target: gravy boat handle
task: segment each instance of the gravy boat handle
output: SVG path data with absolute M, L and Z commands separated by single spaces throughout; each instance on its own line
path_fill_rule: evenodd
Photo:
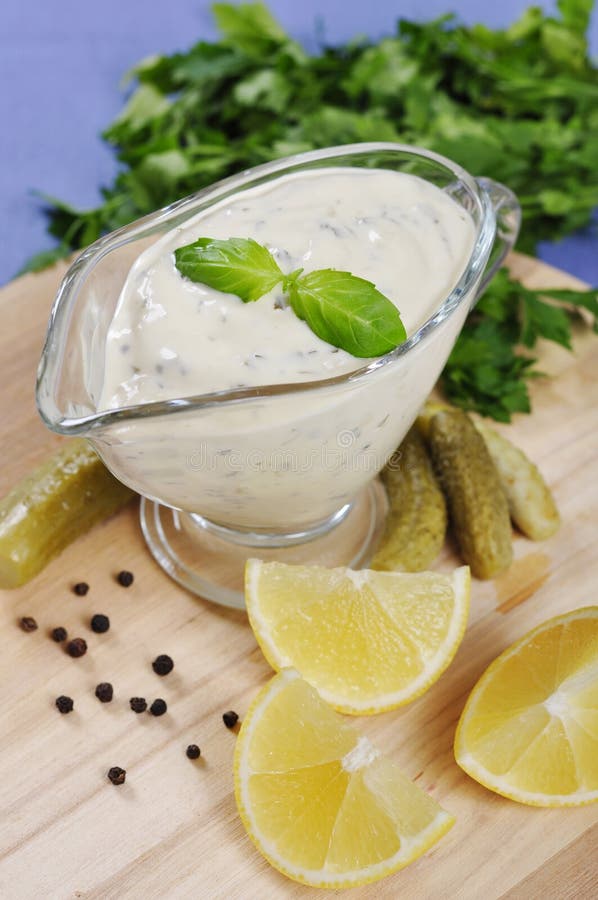
M 517 239 L 521 223 L 521 207 L 515 194 L 506 186 L 489 178 L 479 177 L 476 181 L 482 192 L 488 196 L 496 217 L 496 238 L 486 268 L 479 285 L 474 302 L 479 298 L 513 247 Z

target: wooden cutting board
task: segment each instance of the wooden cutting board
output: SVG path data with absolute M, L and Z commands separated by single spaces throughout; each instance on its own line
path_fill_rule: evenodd
M 31 584 L 0 597 L 0 896 L 5 900 L 48 900 L 52 898 L 226 898 L 232 900 L 316 897 L 322 893 L 288 881 L 262 860 L 245 834 L 236 811 L 232 786 L 232 763 L 235 735 L 223 726 L 221 714 L 231 708 L 243 716 L 253 695 L 271 674 L 242 612 L 221 609 L 190 595 L 167 578 L 144 549 L 134 505 L 74 544 Z M 350 898 L 407 898 L 411 900 L 474 900 L 596 897 L 598 878 L 598 806 L 558 811 L 529 808 L 492 794 L 464 775 L 452 759 L 454 729 L 469 690 L 489 662 L 512 641 L 548 617 L 596 601 L 598 498 L 598 339 L 580 325 L 573 354 L 552 345 L 541 348 L 542 370 L 552 375 L 533 384 L 534 415 L 520 416 L 507 433 L 538 463 L 556 495 L 564 523 L 557 537 L 539 545 L 517 537 L 512 570 L 495 582 L 474 582 L 470 628 L 452 666 L 428 693 L 408 707 L 355 723 L 409 775 L 458 818 L 455 827 L 432 851 L 405 870 L 377 884 L 353 890 Z M 0 488 L 2 494 L 63 440 L 44 430 L 34 408 L 34 377 L 50 306 L 64 266 L 21 279 L 0 290 L 0 345 L 2 449 Z M 519 255 L 511 267 L 529 286 L 581 286 L 574 278 Z M 57 624 L 88 640 L 88 655 L 73 661 L 47 634 Z M 166 698 L 169 712 L 159 719 L 130 712 L 129 697 Z M 152 673 L 151 660 L 164 652 L 175 660 L 175 672 L 163 679 Z M 91 633 L 88 618 L 98 611 L 109 615 L 113 626 L 105 636 Z M 116 694 L 112 704 L 100 704 L 93 694 L 96 683 L 112 681 Z M 75 712 L 63 717 L 54 708 L 54 698 L 63 693 L 75 698 Z M 105 778 L 108 768 L 117 765 L 127 769 L 126 785 L 114 788 Z M 25 635 L 16 624 L 23 614 L 36 617 L 40 630 Z M 135 573 L 130 589 L 120 587 L 113 576 L 124 567 Z M 76 597 L 69 588 L 80 579 L 92 585 L 87 597 Z M 189 762 L 184 750 L 191 741 L 202 748 L 201 760 Z M 456 562 L 448 548 L 439 566 L 446 568 Z

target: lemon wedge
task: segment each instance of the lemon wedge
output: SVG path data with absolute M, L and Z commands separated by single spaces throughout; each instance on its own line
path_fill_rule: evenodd
M 433 799 L 405 777 L 391 761 L 382 756 L 370 741 L 350 727 L 295 670 L 286 669 L 269 681 L 255 699 L 241 727 L 235 750 L 235 794 L 239 812 L 248 834 L 262 855 L 276 868 L 294 880 L 323 888 L 345 888 L 377 880 L 416 860 L 450 828 L 454 821 Z
M 582 805 L 598 800 L 598 607 L 586 607 L 551 619 L 530 632 L 506 650 L 489 666 L 472 691 L 461 716 L 455 738 L 455 758 L 462 769 L 487 788 L 511 799 L 531 805 L 553 807 Z
M 352 714 L 372 714 L 410 702 L 436 681 L 452 660 L 461 641 L 468 617 L 470 588 L 469 568 L 462 566 L 449 575 L 433 572 L 405 573 L 289 565 L 252 559 L 246 566 L 246 605 L 252 629 L 265 656 L 275 670 L 293 666 L 316 688 L 324 699 L 340 711 Z

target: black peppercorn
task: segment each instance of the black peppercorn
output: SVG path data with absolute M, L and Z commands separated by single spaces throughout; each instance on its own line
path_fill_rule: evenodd
M 110 623 L 109 619 L 106 615 L 100 614 L 95 614 L 91 619 L 90 624 L 91 630 L 96 633 L 104 633 L 108 631 L 110 627 Z
M 101 683 L 96 686 L 95 692 L 95 696 L 103 703 L 107 703 L 112 701 L 113 697 L 113 686 L 109 683 Z
M 174 666 L 174 662 L 170 656 L 163 654 L 157 657 L 152 663 L 152 667 L 155 673 L 161 676 L 165 676 L 171 672 Z
M 134 579 L 134 575 L 130 571 L 122 570 L 117 576 L 117 580 L 120 585 L 124 587 L 129 587 L 133 583 Z
M 55 704 L 58 709 L 62 714 L 66 714 L 71 712 L 74 707 L 74 703 L 73 699 L 64 695 L 62 695 L 55 699 Z
M 78 582 L 73 587 L 73 591 L 76 595 L 80 596 L 84 596 L 88 593 L 89 589 L 89 585 L 85 582 Z
M 225 725 L 229 729 L 234 727 L 238 721 L 239 717 L 237 713 L 231 710 L 224 713 L 222 717 Z
M 51 636 L 54 641 L 59 643 L 65 641 L 68 635 L 67 630 L 63 627 L 56 627 L 51 631 Z
M 22 630 L 26 632 L 32 632 L 38 629 L 38 625 L 35 619 L 29 616 L 26 616 L 21 618 L 19 623 Z
M 132 710 L 136 713 L 140 713 L 144 712 L 147 708 L 147 701 L 143 698 L 138 697 L 134 697 L 130 699 L 130 706 Z
M 71 657 L 76 658 L 83 656 L 87 651 L 87 645 L 85 640 L 81 638 L 75 638 L 68 642 L 66 650 Z
M 186 749 L 186 754 L 188 758 L 194 760 L 200 757 L 201 752 L 199 747 L 194 744 L 189 744 Z
M 160 716 L 166 713 L 167 709 L 167 704 L 163 699 L 159 698 L 154 700 L 150 707 L 150 713 L 155 716 Z
M 107 776 L 111 783 L 115 785 L 120 785 L 124 783 L 126 778 L 126 770 L 119 767 L 112 767 L 108 772 Z

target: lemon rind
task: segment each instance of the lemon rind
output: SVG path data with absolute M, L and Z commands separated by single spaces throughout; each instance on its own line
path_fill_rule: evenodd
M 587 792 L 578 792 L 570 794 L 558 794 L 552 795 L 534 792 L 519 791 L 511 786 L 508 781 L 495 775 L 475 761 L 471 754 L 466 754 L 455 760 L 463 771 L 484 787 L 508 799 L 527 805 L 536 807 L 551 808 L 579 807 L 589 805 L 598 801 L 598 790 Z

